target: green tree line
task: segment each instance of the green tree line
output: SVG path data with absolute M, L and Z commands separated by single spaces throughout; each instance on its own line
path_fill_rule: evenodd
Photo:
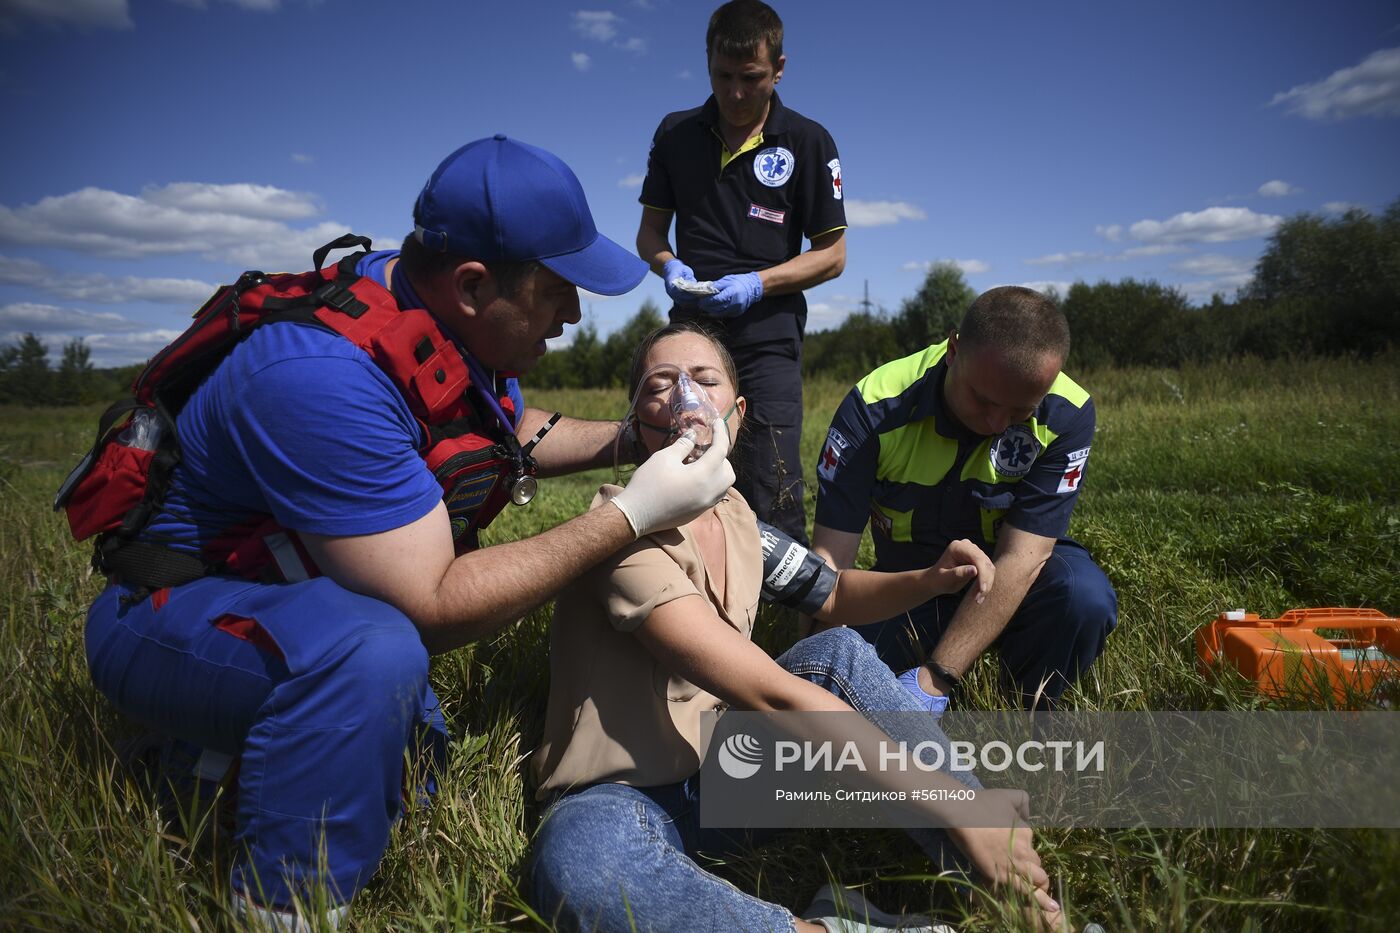
M 1218 293 L 1206 306 L 1192 306 L 1181 290 L 1149 280 L 1077 282 L 1063 295 L 1055 295 L 1071 324 L 1072 346 L 1069 365 L 1078 370 L 1108 366 L 1165 366 L 1249 356 L 1267 360 L 1313 356 L 1370 356 L 1400 342 L 1400 202 L 1399 198 L 1378 216 L 1356 209 L 1334 218 L 1302 213 L 1280 224 L 1256 264 L 1252 281 L 1230 301 Z M 897 312 L 854 312 L 837 327 L 805 336 L 804 371 L 854 381 L 880 364 L 942 339 L 956 326 L 975 295 L 956 266 L 935 265 L 915 294 L 903 300 Z M 0 401 L 25 405 L 78 404 L 119 396 L 139 367 L 94 371 L 81 338 L 66 343 L 56 368 L 49 363 L 47 346 L 31 333 L 0 349 Z M 619 387 L 625 384 L 632 353 L 643 335 L 665 322 L 660 309 L 649 300 L 621 327 L 602 339 L 591 320 L 580 324 L 569 347 L 547 354 L 529 376 L 529 386 L 543 388 Z
M 90 360 L 90 349 L 81 338 L 73 338 L 63 345 L 57 366 L 52 365 L 49 358 L 49 347 L 33 333 L 27 333 L 0 348 L 0 402 L 28 406 L 78 405 L 117 398 L 126 391 L 140 366 L 100 370 L 94 368 Z
M 1205 306 L 1193 307 L 1179 288 L 1128 278 L 1116 282 L 1074 283 L 1065 295 L 1055 295 L 1070 324 L 1072 343 L 1069 365 L 1075 369 L 1139 366 L 1179 367 L 1185 363 L 1251 357 L 1269 360 L 1315 356 L 1353 356 L 1366 359 L 1400 342 L 1400 199 L 1378 216 L 1355 209 L 1333 219 L 1304 213 L 1282 222 L 1257 262 L 1252 281 L 1231 301 L 1218 294 Z M 856 380 L 879 364 L 945 338 L 975 296 L 956 267 L 944 265 L 932 267 L 920 289 L 891 314 L 862 312 L 850 315 L 838 328 L 808 335 L 804 351 L 804 370 Z

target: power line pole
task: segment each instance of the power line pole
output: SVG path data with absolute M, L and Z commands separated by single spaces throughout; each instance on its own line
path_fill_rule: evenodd
M 858 305 L 862 313 L 869 315 L 873 306 L 869 298 L 869 294 L 868 279 L 864 279 L 864 296 Z

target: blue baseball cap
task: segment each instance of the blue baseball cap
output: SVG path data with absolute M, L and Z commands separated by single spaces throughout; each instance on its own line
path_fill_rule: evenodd
M 581 185 L 566 163 L 548 151 L 499 135 L 465 144 L 442 161 L 421 191 L 414 208 L 415 238 L 427 249 L 484 261 L 521 262 L 535 260 L 571 283 L 600 295 L 620 295 L 636 287 L 649 271 L 646 263 L 597 231 Z

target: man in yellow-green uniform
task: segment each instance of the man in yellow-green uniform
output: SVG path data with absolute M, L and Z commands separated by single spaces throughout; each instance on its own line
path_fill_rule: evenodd
M 1048 707 L 1098 658 L 1117 619 L 1117 593 L 1085 549 L 1064 535 L 1083 484 L 1095 428 L 1095 405 L 1087 392 L 1060 370 L 1069 350 L 1069 328 L 1060 309 L 1031 289 L 1010 286 L 988 290 L 972 304 L 954 336 L 876 369 L 857 384 L 839 407 L 820 455 L 814 550 L 840 568 L 852 566 L 865 524 L 870 523 L 878 570 L 895 571 L 930 565 L 952 539 L 969 538 L 993 556 L 996 572 L 993 590 L 984 601 L 958 595 L 939 597 L 903 616 L 861 629 L 904 685 L 936 713 L 944 709 L 966 672 L 987 647 L 997 646 L 1004 673 L 1029 706 Z

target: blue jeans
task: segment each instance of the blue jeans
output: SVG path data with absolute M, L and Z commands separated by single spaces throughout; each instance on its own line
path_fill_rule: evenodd
M 547 811 L 537 833 L 529 871 L 532 902 L 543 917 L 563 930 L 640 930 L 732 931 L 794 930 L 792 911 L 748 895 L 702 868 L 693 857 L 700 852 L 721 856 L 762 841 L 760 833 L 702 828 L 699 824 L 698 775 L 678 784 L 645 788 L 614 784 L 595 785 L 560 796 Z M 850 629 L 833 629 L 802 640 L 776 660 L 783 668 L 832 692 L 878 725 L 882 712 L 921 712 L 917 702 L 900 686 L 869 645 Z M 918 829 L 908 833 L 932 859 L 935 869 L 968 867 L 942 830 Z M 936 741 L 948 748 L 948 741 L 931 717 L 899 716 L 887 730 L 893 738 L 909 742 Z M 971 772 L 955 772 L 954 777 L 972 787 L 981 787 Z
M 994 644 L 998 649 L 1004 677 L 1020 694 L 1024 705 L 1048 709 L 1103 651 L 1107 637 L 1117 624 L 1117 596 L 1110 582 L 1083 546 L 1069 539 L 1060 539 L 1020 606 Z M 899 617 L 856 628 L 895 673 L 920 665 L 927 659 L 946 630 L 963 599 L 962 593 L 938 597 Z
M 405 749 L 426 741 L 439 761 L 445 753 L 445 727 L 427 679 L 428 655 L 412 622 L 388 604 L 345 590 L 327 578 L 284 584 L 263 584 L 225 577 L 208 577 L 136 601 L 125 586 L 108 586 L 89 611 L 86 633 L 87 660 L 94 683 L 120 711 L 169 736 L 241 758 L 237 787 L 237 853 L 232 871 L 232 885 L 260 904 L 283 910 L 311 884 L 324 884 L 334 902 L 348 900 L 376 870 L 402 806 Z

